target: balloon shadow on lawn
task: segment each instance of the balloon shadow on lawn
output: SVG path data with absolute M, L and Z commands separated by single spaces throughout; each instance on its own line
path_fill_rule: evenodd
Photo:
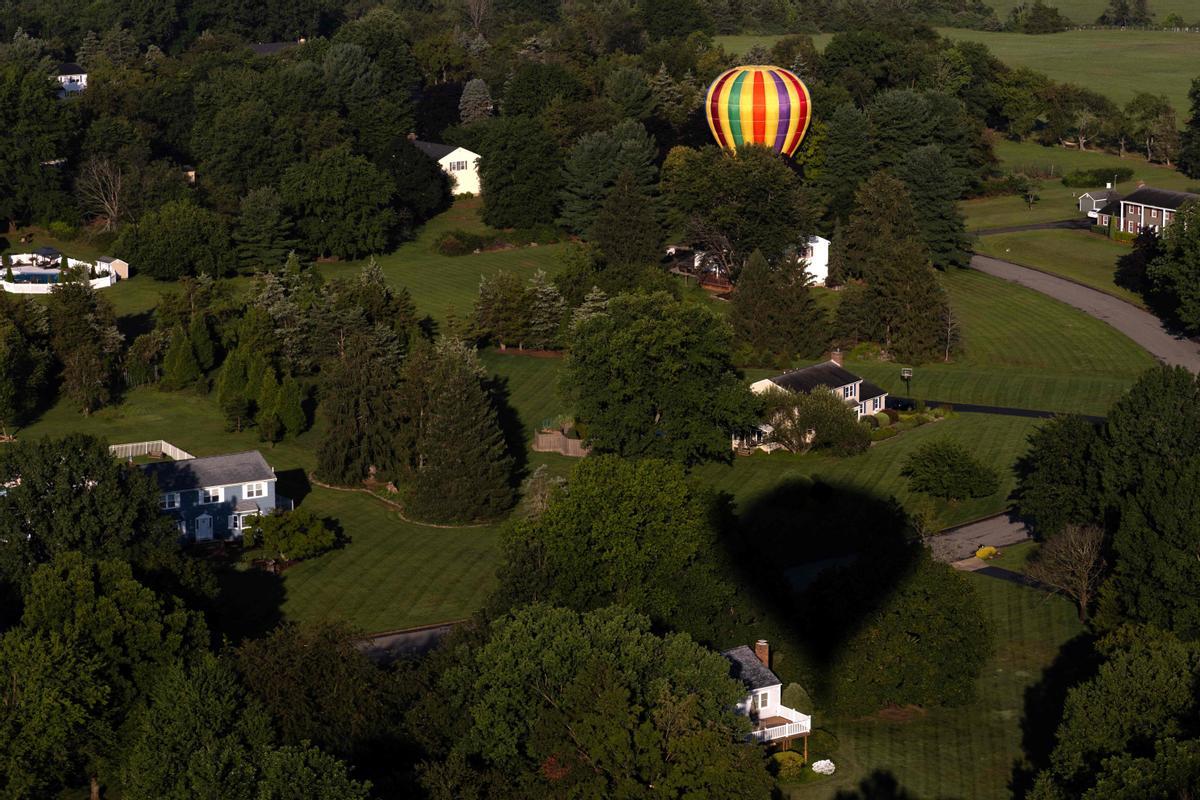
M 282 576 L 266 570 L 252 567 L 239 568 L 234 565 L 228 565 L 218 570 L 217 577 L 220 593 L 216 606 L 209 615 L 209 622 L 217 639 L 224 638 L 234 645 L 248 639 L 259 638 L 274 630 L 283 620 L 282 607 L 286 594 Z
M 1021 721 L 1023 760 L 1015 762 L 1009 787 L 1015 799 L 1028 796 L 1038 772 L 1048 767 L 1068 693 L 1071 688 L 1095 675 L 1101 662 L 1095 649 L 1096 635 L 1085 631 L 1063 645 L 1052 664 L 1043 670 L 1040 680 L 1025 690 L 1023 717 Z
M 485 382 L 485 386 L 497 415 L 497 420 L 504 438 L 506 449 L 513 459 L 512 486 L 517 489 L 528 473 L 527 443 L 532 439 L 532 431 L 527 431 L 523 422 L 510 401 L 511 393 L 508 376 L 493 376 Z
M 798 476 L 746 502 L 725 538 L 729 569 L 740 596 L 748 598 L 757 618 L 737 632 L 744 637 L 775 639 L 773 667 L 785 684 L 807 676 L 810 695 L 829 698 L 840 654 L 913 571 L 924 554 L 902 507 L 893 498 L 882 498 L 855 488 Z

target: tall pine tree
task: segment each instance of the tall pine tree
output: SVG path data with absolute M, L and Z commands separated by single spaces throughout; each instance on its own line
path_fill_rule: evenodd
M 872 154 L 867 116 L 852 103 L 846 103 L 836 108 L 829 121 L 825 143 L 826 153 L 818 184 L 827 197 L 829 213 L 836 219 L 846 220 L 855 206 L 855 192 L 860 183 L 870 174 Z
M 195 384 L 202 374 L 192 348 L 191 340 L 183 328 L 176 328 L 172 335 L 164 361 L 164 372 L 159 388 L 170 391 L 182 389 Z
M 283 381 L 279 390 L 277 409 L 277 416 L 285 435 L 290 438 L 298 435 L 304 431 L 307 423 L 306 415 L 303 407 L 304 397 L 301 387 L 295 377 L 289 375 Z
M 206 317 L 202 314 L 196 314 L 188 328 L 188 335 L 197 364 L 202 372 L 206 372 L 213 367 L 216 359 L 215 347 Z
M 1178 168 L 1190 178 L 1200 178 L 1200 77 L 1193 79 L 1188 95 L 1190 103 L 1190 115 L 1183 133 L 1178 158 Z
M 251 403 L 247 396 L 247 358 L 242 348 L 236 348 L 230 352 L 221 368 L 217 383 L 217 402 L 226 421 L 226 425 L 229 430 L 241 431 L 250 418 Z
M 259 431 L 260 438 L 265 441 L 274 442 L 278 441 L 282 438 L 284 430 L 279 415 L 280 386 L 273 369 L 268 368 L 263 375 L 258 393 L 256 421 Z
M 773 269 L 760 251 L 754 251 L 743 269 L 733 296 L 730 321 L 738 338 L 753 351 L 757 362 L 764 365 L 781 366 L 789 364 L 794 356 L 816 356 L 824 349 L 827 341 L 825 315 L 810 292 L 809 279 L 800 262 L 786 262 Z
M 625 170 L 617 178 L 616 183 L 602 204 L 590 231 L 589 238 L 595 243 L 609 266 L 638 268 L 656 264 L 661 257 L 664 234 L 663 226 L 655 199 L 648 189 L 640 183 L 632 171 Z
M 417 445 L 421 467 L 417 471 L 410 503 L 411 512 L 420 518 L 444 522 L 464 522 L 495 517 L 512 506 L 514 495 L 512 484 L 513 466 L 492 400 L 482 381 L 483 372 L 474 350 L 454 340 L 442 339 L 436 347 L 433 369 L 428 378 L 428 412 Z
M 846 279 L 862 279 L 869 283 L 888 269 L 897 246 L 906 241 L 920 241 L 912 200 L 905 184 L 887 172 L 880 171 L 862 183 L 855 195 L 855 209 L 846 230 Z
M 947 304 L 946 297 L 929 262 L 927 251 L 918 241 L 896 242 L 886 269 L 871 281 L 868 292 L 870 312 L 878 322 L 885 349 L 899 361 L 909 363 L 921 363 L 939 356 L 944 344 L 942 320 Z
M 559 336 L 566 313 L 566 304 L 559 290 L 547 277 L 544 271 L 538 270 L 530 280 L 526 292 L 527 322 L 528 343 L 535 348 L 553 348 L 559 344 Z
M 916 219 L 933 264 L 938 269 L 968 266 L 970 257 L 964 217 L 958 206 L 962 187 L 956 178 L 952 163 L 937 145 L 928 145 L 908 152 L 896 169 L 896 174 L 907 186 L 914 207 L 922 210 Z
M 233 235 L 239 267 L 247 271 L 258 271 L 278 268 L 297 245 L 294 229 L 294 222 L 285 209 L 282 197 L 276 189 L 269 187 L 253 190 L 242 199 L 237 225 Z

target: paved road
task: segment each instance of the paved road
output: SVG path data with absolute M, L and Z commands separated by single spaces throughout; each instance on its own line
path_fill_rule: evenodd
M 990 545 L 998 548 L 1018 543 L 1031 537 L 1024 523 L 1007 511 L 995 516 L 944 531 L 931 537 L 927 540 L 934 557 L 943 562 L 952 563 L 971 558 L 980 547 Z
M 1085 217 L 1047 222 L 977 230 L 976 235 L 983 236 L 1030 231 L 1056 229 L 1077 229 L 1088 230 L 1095 222 Z
M 373 635 L 358 642 L 358 648 L 376 663 L 389 664 L 404 658 L 423 655 L 433 649 L 451 632 L 458 622 Z
M 1200 347 L 1193 341 L 1175 336 L 1164 329 L 1157 317 L 1130 304 L 1097 290 L 1042 272 L 986 256 L 977 255 L 972 258 L 971 266 L 975 269 L 1033 289 L 1077 308 L 1092 316 L 1102 320 L 1123 333 L 1164 363 L 1183 366 L 1194 372 L 1200 372 Z

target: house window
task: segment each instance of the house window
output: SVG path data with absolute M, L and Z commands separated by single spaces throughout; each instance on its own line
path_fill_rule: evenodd
M 1158 216 L 1158 210 L 1156 209 L 1152 209 L 1151 212 L 1151 218 L 1155 218 L 1155 220 Z
M 463 171 L 467 169 L 468 165 L 467 161 L 455 161 L 450 163 L 450 171 Z
M 769 694 L 764 692 L 759 695 L 759 709 L 766 708 L 769 704 Z
M 844 386 L 843 389 L 843 398 L 850 398 L 853 394 L 853 386 Z
M 1128 233 L 1136 233 L 1136 224 L 1134 220 L 1130 220 L 1128 223 Z
M 265 483 L 258 483 L 245 484 L 243 494 L 246 499 L 265 497 Z
M 240 527 L 240 517 L 236 515 L 231 515 L 228 519 L 228 528 L 232 531 L 237 531 Z
M 880 406 L 880 398 L 877 397 L 872 399 L 872 410 L 878 410 Z
M 163 510 L 174 510 L 180 508 L 180 497 L 179 493 L 164 493 L 160 499 L 160 508 Z
M 200 490 L 200 503 L 203 504 L 221 503 L 223 490 L 219 488 L 205 488 Z

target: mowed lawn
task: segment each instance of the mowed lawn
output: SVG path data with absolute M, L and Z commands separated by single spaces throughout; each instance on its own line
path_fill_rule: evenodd
M 1117 191 L 1123 195 L 1131 193 L 1139 180 L 1157 188 L 1188 190 L 1198 184 L 1176 170 L 1147 162 L 1134 151 L 1124 157 L 1097 151 L 1081 152 L 1057 146 L 1050 147 L 1031 142 L 1013 142 L 1001 139 L 994 146 L 1001 170 L 1008 172 L 1022 172 L 1054 175 L 1041 179 L 1040 200 L 1030 208 L 1022 197 L 1010 195 L 964 201 L 961 206 L 966 216 L 968 230 L 974 232 L 987 229 L 1032 224 L 1080 217 L 1077 198 L 1089 188 L 1065 187 L 1060 176 L 1075 170 L 1131 168 L 1134 172 L 1133 179 L 1117 184 Z M 1105 182 L 1099 182 L 1095 188 L 1103 188 Z M 1200 75 L 1200 62 L 1196 69 Z
M 1055 0 L 1052 4 L 1073 22 L 1082 25 L 1093 24 L 1108 6 L 1109 0 Z M 1173 13 L 1181 16 L 1187 24 L 1196 25 L 1200 20 L 1200 11 L 1192 0 L 1154 0 L 1150 4 L 1153 20 L 1161 24 L 1167 16 Z M 1023 0 L 993 0 L 989 3 L 1003 22 L 1012 9 Z
M 1110 404 L 1126 391 L 1140 373 L 1157 363 L 1141 347 L 1102 321 L 1039 293 L 973 270 L 957 270 L 942 274 L 942 281 L 961 324 L 962 352 L 949 363 L 934 362 L 915 366 L 910 393 L 899 375 L 900 364 L 848 361 L 847 367 L 888 389 L 891 394 L 941 401 L 990 405 L 1068 413 L 1105 414 Z
M 1051 273 L 1102 291 L 1143 308 L 1143 300 L 1136 294 L 1114 283 L 1114 274 L 1118 258 L 1130 252 L 1130 247 L 1089 231 L 1057 229 L 1029 231 L 980 237 L 975 244 L 976 252 Z
M 487 229 L 479 219 L 480 199 L 457 200 L 452 208 L 426 223 L 413 241 L 405 243 L 392 253 L 377 258 L 389 284 L 408 289 L 419 313 L 441 322 L 452 315 L 461 320 L 470 314 L 477 296 L 480 280 L 501 270 L 513 271 L 523 278 L 531 277 L 540 269 L 552 276 L 558 271 L 565 244 L 530 246 L 451 257 L 437 253 L 433 245 L 441 235 L 454 230 L 481 232 Z M 365 261 L 321 263 L 318 267 L 327 278 L 348 277 L 358 273 Z
M 997 58 L 1012 67 L 1028 67 L 1046 74 L 1056 81 L 1074 83 L 1102 93 L 1122 106 L 1141 90 L 1166 95 L 1175 109 L 1181 128 L 1187 117 L 1188 106 L 1187 93 L 1192 79 L 1200 75 L 1200 34 L 1168 31 L 1112 30 L 1081 30 L 1042 35 L 939 28 L 941 34 L 955 41 L 973 41 L 985 44 Z M 1200 9 L 1192 2 L 1188 10 L 1179 10 L 1190 24 L 1200 21 Z M 1159 20 L 1170 12 L 1162 1 L 1154 0 L 1152 7 Z M 1102 12 L 1101 8 L 1074 21 L 1089 24 Z M 1102 0 L 1093 0 L 1089 5 L 1103 5 Z M 1182 6 L 1187 0 L 1175 0 Z
M 837 738 L 837 748 L 832 757 L 838 769 L 832 778 L 791 789 L 786 796 L 794 800 L 828 800 L 878 769 L 892 774 L 911 796 L 922 798 L 969 798 L 973 800 L 1006 800 L 1012 796 L 1009 784 L 1015 763 L 1021 762 L 1022 718 L 1025 712 L 1025 693 L 1052 663 L 1063 644 L 1083 631 L 1071 604 L 1060 597 L 1046 597 L 1042 592 L 973 573 L 967 577 L 978 591 L 995 647 L 978 680 L 975 700 L 962 707 L 850 719 L 824 719 L 818 714 L 814 721 L 817 728 L 827 730 Z

